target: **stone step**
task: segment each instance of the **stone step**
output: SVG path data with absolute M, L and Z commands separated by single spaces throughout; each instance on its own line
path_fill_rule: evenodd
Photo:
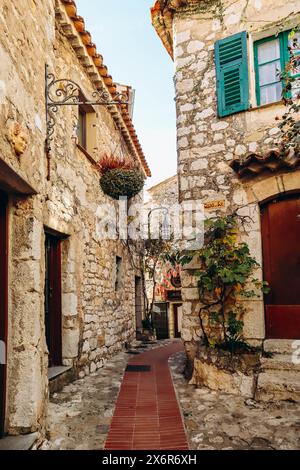
M 266 401 L 289 400 L 300 402 L 300 373 L 295 373 L 295 371 L 279 370 L 270 370 L 259 374 L 255 396 L 256 400 Z
M 0 451 L 5 450 L 30 450 L 31 448 L 38 439 L 38 433 L 30 433 L 32 434 L 13 436 L 7 436 L 2 439 L 0 439 Z
M 263 345 L 264 349 L 264 351 L 273 353 L 284 354 L 288 354 L 292 355 L 295 350 L 295 346 L 293 349 L 293 346 L 296 340 L 274 339 L 268 339 L 266 340 L 265 340 Z M 298 345 L 298 348 L 300 348 L 300 345 Z
M 292 360 L 294 359 L 292 355 L 290 354 L 277 354 L 279 353 L 275 354 L 270 358 L 264 358 L 266 357 L 261 358 L 261 363 L 263 371 L 264 370 L 283 370 L 299 372 L 300 374 L 300 355 L 296 358 L 294 358 L 299 360 L 297 362 Z

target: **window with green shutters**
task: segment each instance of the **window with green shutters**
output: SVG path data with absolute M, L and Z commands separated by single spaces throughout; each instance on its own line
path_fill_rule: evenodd
M 247 33 L 245 31 L 215 42 L 215 56 L 217 83 L 218 113 L 220 117 L 225 116 L 245 110 L 249 108 L 249 84 L 248 65 L 247 42 Z

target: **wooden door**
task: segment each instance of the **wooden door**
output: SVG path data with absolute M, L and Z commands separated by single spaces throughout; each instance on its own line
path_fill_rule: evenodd
M 46 339 L 49 352 L 49 366 L 55 366 L 62 365 L 62 318 L 61 295 L 61 239 L 50 234 L 46 234 L 45 255 L 45 317 Z
M 264 269 L 264 278 L 269 282 L 271 290 L 265 299 L 266 329 L 266 334 L 267 338 L 281 339 L 293 339 L 300 338 L 300 195 L 287 198 L 275 200 L 265 205 L 261 210 L 262 220 L 263 259 Z
M 182 304 L 174 304 L 173 309 L 174 307 L 174 332 L 175 338 L 180 338 L 181 336 L 181 316 Z
M 7 339 L 8 304 L 8 221 L 7 219 L 8 215 L 7 206 L 7 195 L 0 191 L 0 342 L 1 340 L 0 349 L 1 358 L 0 356 L 0 437 L 4 436 L 5 414 L 6 388 L 6 376 L 7 370 L 6 361 Z
M 164 303 L 155 303 L 153 311 L 153 319 L 154 327 L 156 330 L 157 340 L 163 339 L 167 339 L 169 337 L 168 326 L 168 307 L 167 303 L 163 302 Z

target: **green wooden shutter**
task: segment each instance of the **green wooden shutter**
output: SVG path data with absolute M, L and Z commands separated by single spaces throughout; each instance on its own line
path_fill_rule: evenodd
M 248 65 L 247 42 L 247 33 L 245 31 L 215 42 L 215 56 L 217 83 L 218 113 L 220 117 L 232 114 L 249 108 L 249 88 Z

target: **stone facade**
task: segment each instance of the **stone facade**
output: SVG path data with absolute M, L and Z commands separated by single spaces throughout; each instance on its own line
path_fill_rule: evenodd
M 255 41 L 295 27 L 300 21 L 300 2 L 277 0 L 275 9 L 271 0 L 240 0 L 234 3 L 228 0 L 214 1 L 171 0 L 166 2 L 157 2 L 152 11 L 153 23 L 165 46 L 175 63 L 175 82 L 177 117 L 179 191 L 180 201 L 200 199 L 204 203 L 222 200 L 225 207 L 218 213 L 229 213 L 235 211 L 242 215 L 252 217 L 242 237 L 258 262 L 262 267 L 262 251 L 260 204 L 267 200 L 292 191 L 300 193 L 300 171 L 288 172 L 280 171 L 273 175 L 267 172 L 247 182 L 239 179 L 228 164 L 235 158 L 242 159 L 253 152 L 262 155 L 276 145 L 280 131 L 275 120 L 285 112 L 285 108 L 281 102 L 258 107 L 256 102 L 253 45 Z M 216 72 L 214 53 L 215 42 L 243 31 L 247 31 L 250 101 L 250 106 L 248 110 L 220 118 L 217 111 Z M 183 286 L 184 314 L 182 334 L 189 357 L 193 360 L 201 333 L 198 316 L 199 304 L 192 265 L 184 273 Z M 265 324 L 264 301 L 262 296 L 245 302 L 246 308 L 244 335 L 252 345 L 261 345 L 266 335 Z M 257 277 L 262 280 L 263 274 L 261 266 L 257 271 Z M 217 215 L 216 211 L 210 210 L 210 215 Z
M 74 132 L 74 119 L 79 111 L 77 106 L 61 107 L 56 114 L 56 124 L 48 160 L 45 151 L 46 126 L 45 115 L 45 63 L 56 77 L 72 79 L 79 84 L 85 95 L 91 97 L 97 83 L 105 87 L 104 82 L 87 51 L 81 37 L 67 13 L 63 1 L 47 0 L 39 3 L 31 0 L 4 1 L 0 5 L 0 57 L 1 61 L 0 84 L 0 159 L 5 168 L 4 174 L 1 167 L 1 187 L 8 195 L 9 252 L 8 257 L 8 329 L 5 433 L 16 434 L 43 431 L 47 412 L 48 392 L 48 353 L 45 337 L 44 302 L 45 272 L 45 230 L 61 237 L 62 343 L 62 365 L 71 367 L 77 376 L 81 378 L 102 367 L 106 360 L 135 339 L 135 276 L 139 275 L 133 266 L 129 252 L 123 242 L 116 240 L 102 240 L 97 231 L 102 215 L 100 208 L 104 205 L 113 201 L 100 190 L 98 172 L 94 164 L 103 154 L 115 152 L 139 158 L 141 151 L 138 141 L 133 142 L 131 121 L 126 124 L 118 107 L 95 106 L 91 150 L 88 154 L 78 147 Z M 9 129 L 17 122 L 23 131 L 20 153 L 9 137 Z M 116 257 L 121 258 L 121 284 L 116 290 Z M 141 159 L 141 167 L 146 175 L 145 166 Z
M 156 205 L 157 206 L 163 206 L 165 205 L 170 206 L 173 204 L 177 204 L 179 199 L 178 182 L 178 177 L 179 176 L 175 175 L 162 181 L 148 189 L 147 192 L 149 199 L 145 204 L 146 209 Z

